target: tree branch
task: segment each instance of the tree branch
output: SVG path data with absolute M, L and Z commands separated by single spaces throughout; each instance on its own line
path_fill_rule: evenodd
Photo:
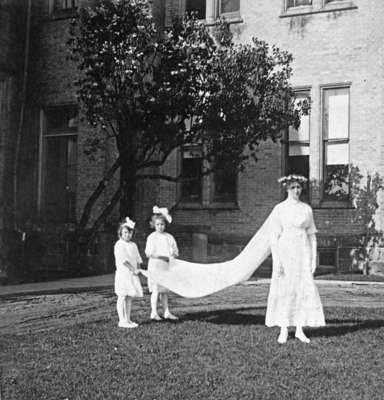
M 92 208 L 96 201 L 104 190 L 121 164 L 120 156 L 111 167 L 108 171 L 104 177 L 99 183 L 97 187 L 87 201 L 84 207 L 82 216 L 78 225 L 78 228 L 80 231 L 85 229 L 91 213 Z
M 180 175 L 176 177 L 172 177 L 167 175 L 161 174 L 140 174 L 135 177 L 135 181 L 137 181 L 147 179 L 158 179 L 165 180 L 173 182 L 179 182 L 183 181 L 182 176 Z
M 89 245 L 96 235 L 100 227 L 105 221 L 108 215 L 112 212 L 114 208 L 121 198 L 121 197 L 123 193 L 123 186 L 119 186 L 112 198 L 105 209 L 103 211 L 97 219 L 92 226 L 90 230 L 90 234 L 87 239 L 87 241 L 88 245 Z

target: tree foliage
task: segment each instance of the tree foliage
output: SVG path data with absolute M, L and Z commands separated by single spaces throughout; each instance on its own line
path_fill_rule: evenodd
M 256 158 L 257 146 L 269 138 L 275 141 L 289 125 L 298 125 L 300 111 L 294 107 L 294 93 L 289 84 L 292 55 L 255 38 L 248 44 L 235 44 L 227 22 L 221 21 L 214 27 L 207 27 L 192 15 L 173 20 L 173 25 L 160 32 L 157 28 L 146 0 L 125 0 L 115 1 L 103 0 L 93 9 L 81 9 L 79 18 L 72 22 L 69 42 L 72 58 L 76 61 L 80 74 L 77 93 L 85 115 L 90 124 L 101 129 L 110 137 L 115 139 L 119 155 L 121 185 L 114 201 L 135 191 L 131 189 L 138 180 L 150 177 L 145 172 L 149 166 L 161 166 L 173 150 L 181 146 L 199 144 L 204 151 L 203 155 L 207 160 L 220 159 L 241 171 L 250 157 Z M 133 207 L 134 198 L 126 199 L 126 207 Z M 159 177 L 172 179 L 177 177 Z

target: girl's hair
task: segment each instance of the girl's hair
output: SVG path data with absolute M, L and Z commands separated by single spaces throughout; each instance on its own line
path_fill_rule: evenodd
M 125 221 L 123 221 L 119 223 L 117 231 L 118 238 L 121 238 L 123 228 L 125 228 L 129 230 L 130 231 L 134 231 L 134 229 L 128 227 Z
M 164 223 L 166 228 L 169 224 L 165 217 L 161 214 L 152 214 L 152 215 L 150 219 L 149 224 L 151 229 L 155 229 L 155 222 L 157 219 L 161 219 Z

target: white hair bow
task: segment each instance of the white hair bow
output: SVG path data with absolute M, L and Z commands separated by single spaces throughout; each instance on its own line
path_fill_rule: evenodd
M 126 217 L 123 223 L 123 226 L 127 226 L 128 228 L 133 230 L 135 228 L 135 224 L 137 224 L 128 217 Z
M 170 214 L 169 213 L 167 208 L 161 208 L 155 205 L 153 208 L 153 213 L 155 214 L 159 214 L 163 215 L 163 216 L 169 224 L 170 223 L 172 222 L 172 218 Z

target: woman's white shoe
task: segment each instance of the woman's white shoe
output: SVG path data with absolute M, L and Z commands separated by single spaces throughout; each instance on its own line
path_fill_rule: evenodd
M 310 343 L 310 339 L 302 332 L 300 332 L 295 334 L 295 337 L 304 343 Z
M 287 342 L 288 336 L 288 330 L 282 330 L 280 333 L 277 341 L 279 342 L 277 343 L 283 344 Z

